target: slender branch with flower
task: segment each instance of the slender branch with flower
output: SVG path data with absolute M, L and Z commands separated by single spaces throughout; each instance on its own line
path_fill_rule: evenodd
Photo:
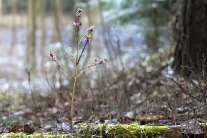
M 78 77 L 87 69 L 94 66 L 103 64 L 107 61 L 105 58 L 98 61 L 96 60 L 91 64 L 87 65 L 89 66 L 84 67 L 81 69 L 79 69 L 79 64 L 83 54 L 85 50 L 87 45 L 91 42 L 92 35 L 91 35 L 94 31 L 95 30 L 95 26 L 91 26 L 86 30 L 86 34 L 79 39 L 79 29 L 82 25 L 84 21 L 85 20 L 80 20 L 81 15 L 82 17 L 83 11 L 81 8 L 78 8 L 76 12 L 76 17 L 78 20 L 77 22 L 73 22 L 72 25 L 77 28 L 77 44 L 76 55 L 75 57 L 71 56 L 70 56 L 66 53 L 67 56 L 75 58 L 75 68 L 74 75 L 73 75 L 66 70 L 62 67 L 61 67 L 57 61 L 57 58 L 54 52 L 52 51 L 49 52 L 49 55 L 52 61 L 54 61 L 58 66 L 61 69 L 70 76 L 73 80 L 72 96 L 71 99 L 67 98 L 70 103 L 70 119 L 71 133 L 73 130 L 73 122 L 74 104 L 74 100 L 76 88 L 77 80 Z M 84 39 L 82 38 L 86 38 L 84 40 L 84 46 L 80 54 L 79 56 L 79 50 L 80 42 Z M 69 93 L 71 93 L 70 91 Z

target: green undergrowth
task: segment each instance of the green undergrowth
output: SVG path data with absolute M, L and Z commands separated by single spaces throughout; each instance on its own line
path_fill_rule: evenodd
M 77 130 L 78 137 L 83 138 L 91 138 L 89 137 L 96 138 L 141 138 L 139 137 L 146 138 L 153 138 L 162 137 L 160 133 L 161 132 L 170 129 L 166 126 L 149 126 L 134 124 L 129 125 L 123 124 L 111 125 L 113 124 L 93 124 L 81 123 L 80 125 L 79 123 L 78 132 Z
M 65 134 L 60 135 L 56 135 L 44 134 L 33 134 L 29 135 L 22 133 L 4 133 L 0 135 L 0 138 L 68 138 L 69 136 Z

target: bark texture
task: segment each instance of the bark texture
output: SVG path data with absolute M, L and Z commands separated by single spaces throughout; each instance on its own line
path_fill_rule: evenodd
M 175 72 L 178 72 L 182 74 L 180 75 L 189 75 L 193 70 L 194 69 L 206 69 L 206 66 L 204 66 L 204 58 L 207 58 L 207 0 L 180 0 L 175 5 L 177 8 L 176 7 L 174 11 L 176 11 L 174 19 L 173 29 L 174 33 L 174 39 L 176 43 L 176 47 L 174 55 L 174 61 L 173 68 Z

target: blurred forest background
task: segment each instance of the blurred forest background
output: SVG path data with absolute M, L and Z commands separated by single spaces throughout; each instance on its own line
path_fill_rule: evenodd
M 36 116 L 43 117 L 49 116 L 52 118 L 63 116 L 67 118 L 70 104 L 65 97 L 71 97 L 70 91 L 72 91 L 72 80 L 55 63 L 51 61 L 48 52 L 51 50 L 55 52 L 57 56 L 57 60 L 61 66 L 70 71 L 74 69 L 73 59 L 64 55 L 75 55 L 75 45 L 76 39 L 75 31 L 72 24 L 75 20 L 75 14 L 78 7 L 83 8 L 83 16 L 84 22 L 80 33 L 82 36 L 90 25 L 94 25 L 95 29 L 90 46 L 87 47 L 80 65 L 83 67 L 96 59 L 107 58 L 108 62 L 103 65 L 90 68 L 79 79 L 75 101 L 75 116 L 88 118 L 92 115 L 99 117 L 113 118 L 117 118 L 125 116 L 132 118 L 148 115 L 162 115 L 171 117 L 175 119 L 177 113 L 182 112 L 198 112 L 206 110 L 207 85 L 206 72 L 207 38 L 207 0 L 143 0 L 0 0 L 0 90 L 1 94 L 0 99 L 0 115 L 7 116 L 17 115 L 32 120 L 37 119 Z
M 64 53 L 72 54 L 76 38 L 72 24 L 75 19 L 75 13 L 78 7 L 82 7 L 84 10 L 84 23 L 82 29 L 82 33 L 86 30 L 88 26 L 92 25 L 96 26 L 96 33 L 93 37 L 93 42 L 87 50 L 82 64 L 86 65 L 95 59 L 101 57 L 105 57 L 109 59 L 108 65 L 113 71 L 115 76 L 121 72 L 124 72 L 141 65 L 150 69 L 160 68 L 168 66 L 169 70 L 172 62 L 173 40 L 171 27 L 172 23 L 172 15 L 169 9 L 171 3 L 164 1 L 129 1 L 116 1 L 112 2 L 108 1 L 98 1 L 93 0 L 89 1 L 57 0 L 34 1 L 20 0 L 1 0 L 1 33 L 2 63 L 2 78 L 10 78 L 6 80 L 20 80 L 25 77 L 28 77 L 25 70 L 31 70 L 36 71 L 34 78 L 44 78 L 41 73 L 46 74 L 45 69 L 52 64 L 49 59 L 48 52 L 52 50 L 59 53 L 58 58 L 63 62 L 67 62 L 64 58 Z M 7 88 L 11 87 L 7 85 L 1 88 Z M 159 52 L 166 53 L 161 56 Z M 51 71 L 46 73 L 50 73 L 54 74 L 56 73 Z M 58 81 L 67 79 L 63 77 Z M 150 63 L 153 58 L 157 59 Z M 96 73 L 94 73 L 95 78 Z

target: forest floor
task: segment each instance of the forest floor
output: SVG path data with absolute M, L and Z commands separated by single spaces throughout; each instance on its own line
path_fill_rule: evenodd
M 195 80 L 192 82 L 183 79 L 178 81 L 179 85 L 175 83 L 171 80 L 158 75 L 159 76 L 150 75 L 145 71 L 147 78 L 140 78 L 140 76 L 136 78 L 141 82 L 131 81 L 135 84 L 130 85 L 130 95 L 124 94 L 128 97 L 123 97 L 123 103 L 115 102 L 116 98 L 115 95 L 105 95 L 104 104 L 100 95 L 93 95 L 93 97 L 88 96 L 80 102 L 77 98 L 75 104 L 74 130 L 80 123 L 107 124 L 137 124 L 151 126 L 166 126 L 173 127 L 177 126 L 180 132 L 188 134 L 204 134 L 204 129 L 199 123 L 205 123 L 207 115 L 204 101 L 207 99 L 199 95 L 203 95 L 204 87 L 199 88 L 199 82 Z M 20 86 L 14 91 L 13 87 L 8 87 L 9 89 L 0 93 L 0 133 L 21 132 L 29 134 L 41 133 L 42 134 L 68 134 L 70 131 L 70 105 L 71 104 L 54 91 L 60 91 L 63 93 L 68 91 L 68 89 L 60 88 L 55 90 L 48 87 L 43 89 L 40 88 L 44 81 L 40 80 L 35 80 L 39 83 L 35 83 L 35 81 L 30 81 L 34 89 L 30 89 L 27 87 L 22 87 L 30 84 L 24 80 Z M 200 92 L 197 91 L 195 85 L 198 86 Z M 146 79 L 150 80 L 149 82 L 141 81 Z M 9 82 L 14 85 L 14 80 Z M 184 92 L 180 89 L 180 85 L 183 88 Z M 139 91 L 140 88 L 146 91 Z M 170 133 L 177 133 L 177 130 Z

